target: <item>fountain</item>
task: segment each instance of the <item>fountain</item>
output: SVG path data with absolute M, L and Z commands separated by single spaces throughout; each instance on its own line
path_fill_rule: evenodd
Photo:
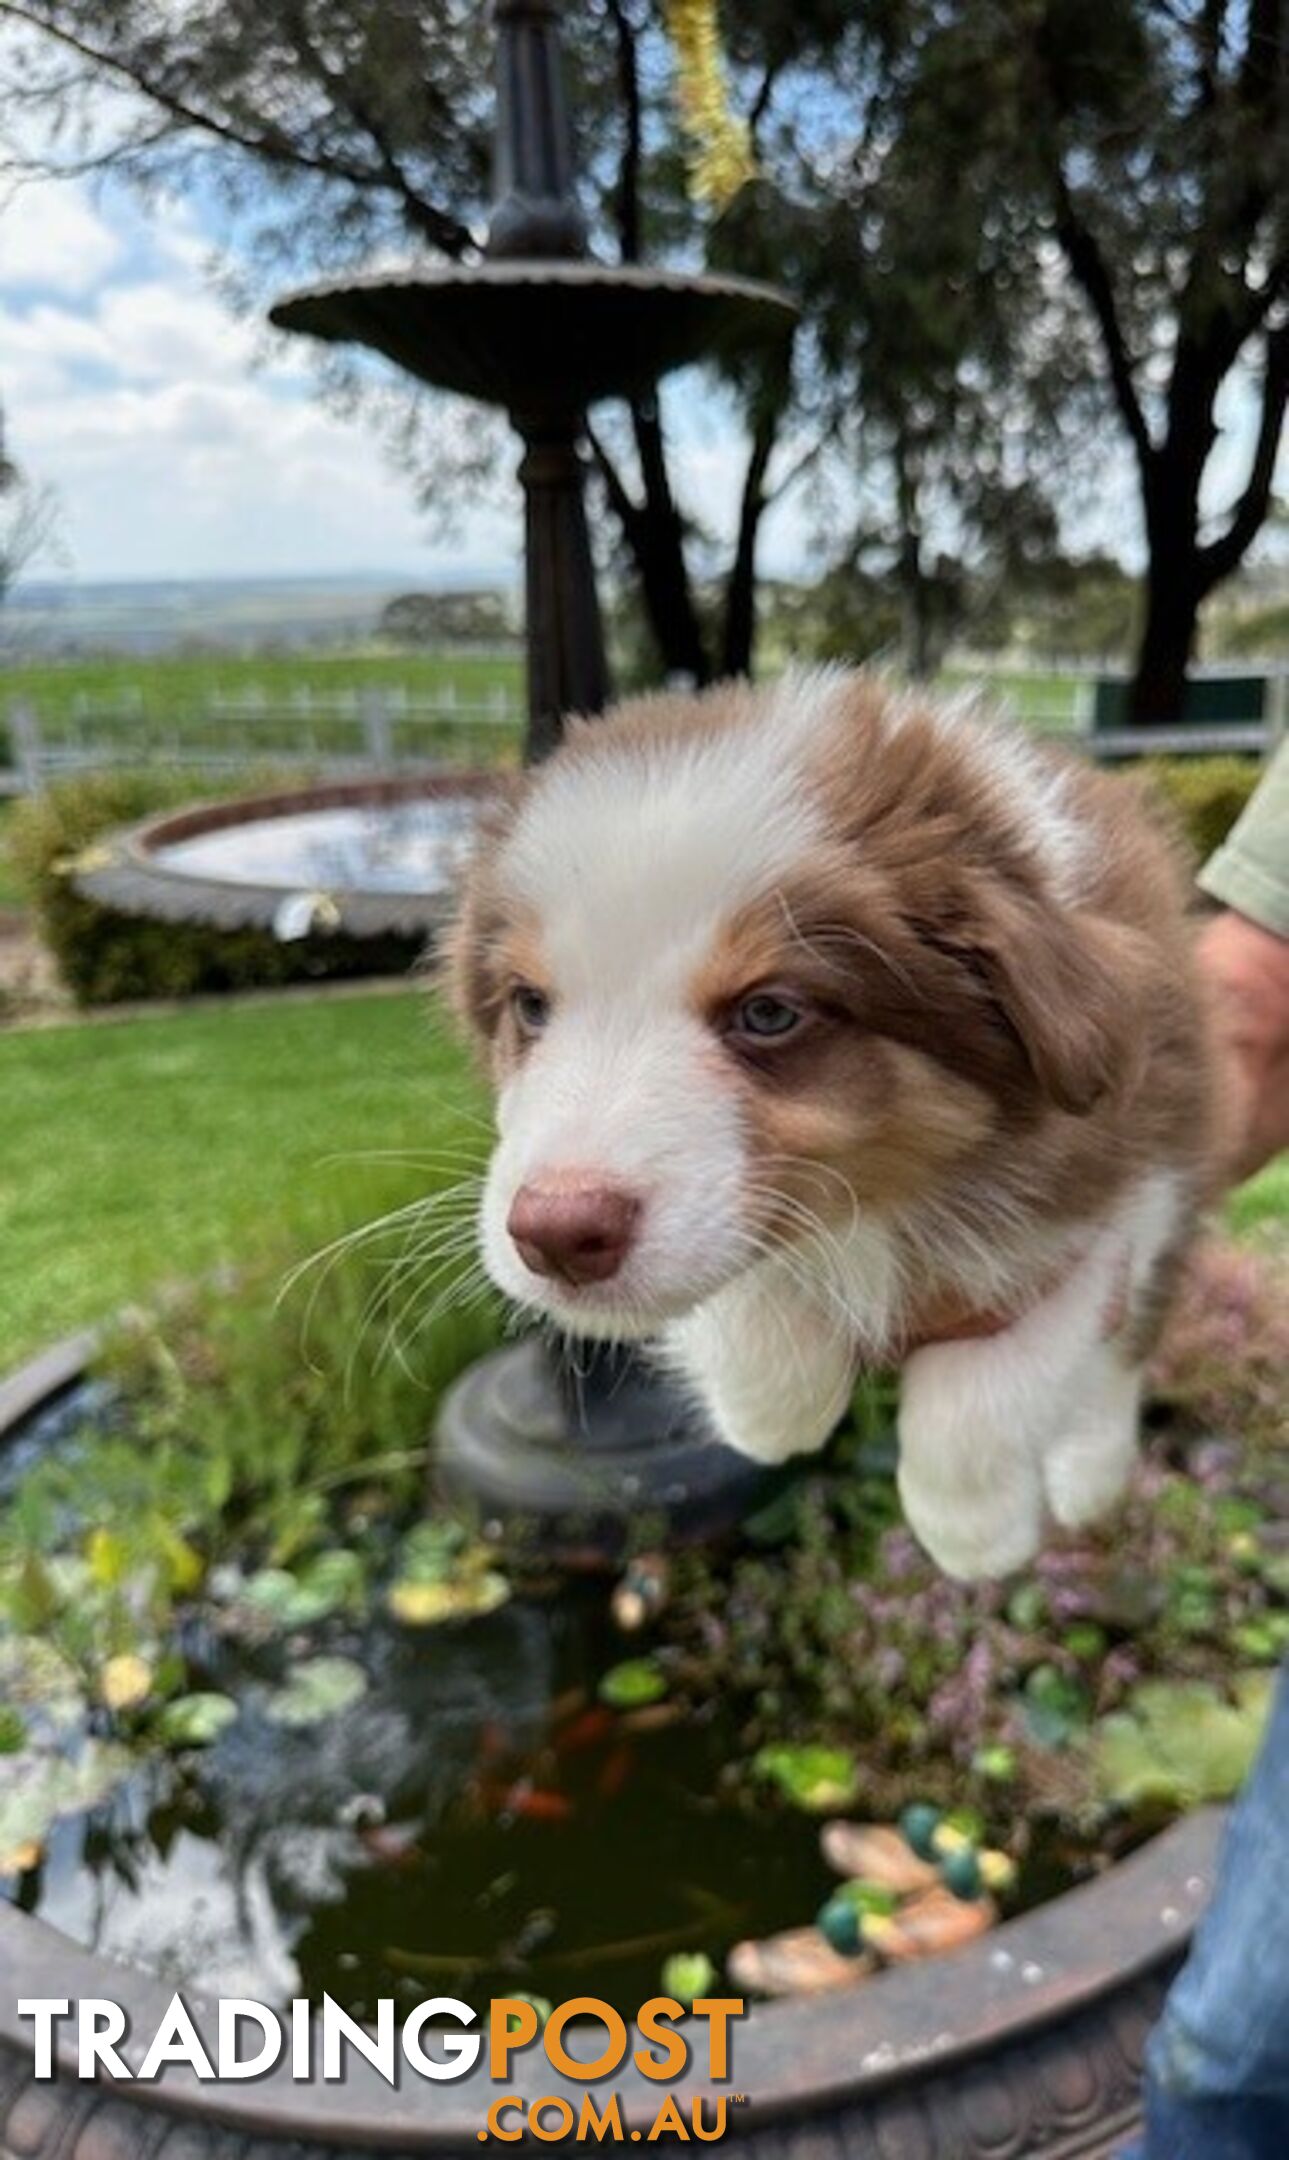
M 606 265 L 593 259 L 574 190 L 570 138 L 559 73 L 559 0 L 497 0 L 496 199 L 481 260 L 316 287 L 279 302 L 270 317 L 280 329 L 374 348 L 416 379 L 504 409 L 522 441 L 527 611 L 528 757 L 538 760 L 556 746 L 567 713 L 596 714 L 608 702 L 610 686 L 585 508 L 579 442 L 586 408 L 597 399 L 646 392 L 669 370 L 790 334 L 796 311 L 784 293 L 746 280 Z M 630 1356 L 583 1350 L 575 1377 L 530 1341 L 488 1357 L 466 1375 L 443 1407 L 436 1463 L 441 1484 L 494 1510 L 531 1514 L 566 1525 L 558 1540 L 566 1560 L 593 1560 L 620 1547 L 624 1523 L 645 1513 L 699 1538 L 735 1522 L 765 1485 L 765 1473 L 716 1447 L 670 1394 Z

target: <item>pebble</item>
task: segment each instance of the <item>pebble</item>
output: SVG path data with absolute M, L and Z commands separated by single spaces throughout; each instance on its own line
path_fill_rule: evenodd
M 854 1984 L 873 1970 L 873 1960 L 864 1956 L 843 1956 L 831 1947 L 815 1927 L 800 1927 L 760 1941 L 746 1940 L 735 1945 L 727 1957 L 726 1969 L 729 1982 L 741 1992 L 776 1997 L 823 1993 Z
M 936 1866 L 914 1853 L 902 1833 L 888 1826 L 837 1820 L 824 1824 L 820 1840 L 823 1856 L 830 1867 L 847 1880 L 859 1878 L 881 1885 L 903 1895 L 931 1888 L 939 1881 Z

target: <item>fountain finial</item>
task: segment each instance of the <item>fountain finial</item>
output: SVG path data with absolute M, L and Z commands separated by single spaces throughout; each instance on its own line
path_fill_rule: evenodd
M 574 191 L 570 125 L 563 89 L 559 41 L 560 0 L 493 0 L 496 35 L 497 124 L 494 161 L 495 203 L 484 253 L 491 259 L 579 260 L 587 254 L 587 225 Z

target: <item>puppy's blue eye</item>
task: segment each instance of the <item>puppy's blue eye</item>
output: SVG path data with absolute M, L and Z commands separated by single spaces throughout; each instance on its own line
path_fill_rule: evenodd
M 548 1023 L 550 1016 L 550 1001 L 546 993 L 531 985 L 518 983 L 511 992 L 511 1006 L 521 1030 L 530 1035 L 540 1033 Z
M 734 1028 L 740 1035 L 760 1041 L 781 1039 L 796 1031 L 802 1024 L 804 1016 L 800 1008 L 770 993 L 754 993 L 746 998 L 736 1007 L 733 1017 Z

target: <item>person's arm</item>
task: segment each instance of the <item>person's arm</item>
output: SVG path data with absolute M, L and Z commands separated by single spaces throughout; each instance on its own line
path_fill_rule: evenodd
M 1219 1020 L 1228 1054 L 1232 1112 L 1229 1173 L 1233 1183 L 1251 1175 L 1289 1144 L 1289 742 L 1285 742 L 1233 831 L 1200 873 L 1201 888 L 1225 906 L 1200 934 L 1200 963 L 1216 997 Z

